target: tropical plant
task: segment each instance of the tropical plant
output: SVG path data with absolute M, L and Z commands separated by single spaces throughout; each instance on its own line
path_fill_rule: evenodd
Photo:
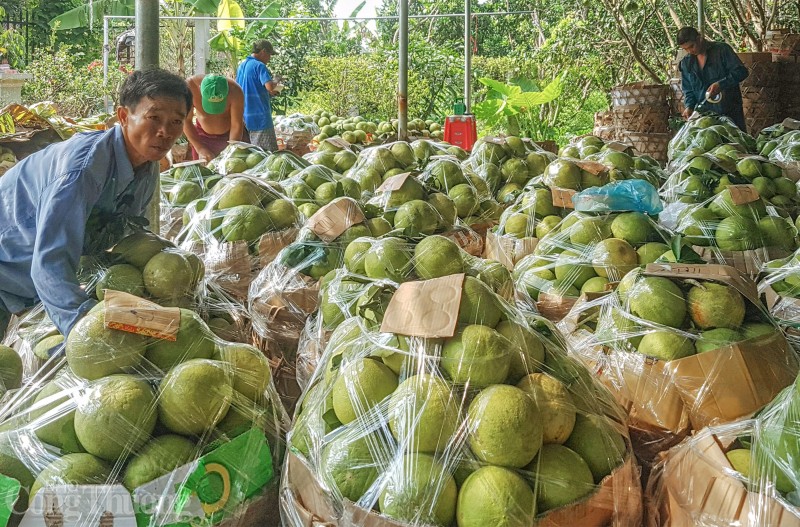
M 500 126 L 507 134 L 517 136 L 521 135 L 531 137 L 535 139 L 550 139 L 541 136 L 546 130 L 539 125 L 540 119 L 536 109 L 553 101 L 561 94 L 561 77 L 556 77 L 542 91 L 537 91 L 535 83 L 528 79 L 515 79 L 508 84 L 488 78 L 480 78 L 479 81 L 490 89 L 484 100 L 473 105 L 473 112 L 478 119 L 486 121 L 487 126 L 494 128 Z

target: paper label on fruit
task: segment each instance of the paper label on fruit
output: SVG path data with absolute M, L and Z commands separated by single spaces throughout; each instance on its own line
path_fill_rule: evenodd
M 113 290 L 105 290 L 105 306 L 104 325 L 108 328 L 170 341 L 176 341 L 178 332 L 180 326 L 181 312 L 179 308 L 166 308 L 152 302 L 130 294 Z
M 349 149 L 352 145 L 350 143 L 340 137 L 334 137 L 324 140 L 327 142 L 339 148 L 345 149 Z
M 595 161 L 579 160 L 574 162 L 579 168 L 594 175 L 598 175 L 608 171 L 608 167 L 602 163 Z
M 402 283 L 394 294 L 385 313 L 380 332 L 427 338 L 449 338 L 455 334 L 458 319 L 463 283 L 465 275 L 462 273 L 429 280 Z
M 506 143 L 505 139 L 496 137 L 484 137 L 484 142 L 486 142 L 498 145 L 503 145 Z
M 730 193 L 732 201 L 734 205 L 742 205 L 757 201 L 760 197 L 757 189 L 753 185 L 745 184 L 739 185 L 731 185 L 727 187 Z
M 361 223 L 365 221 L 365 217 L 357 203 L 353 200 L 349 198 L 345 198 L 334 201 L 325 206 L 318 211 L 309 219 L 307 224 L 310 230 L 316 234 L 320 239 L 327 243 L 332 242 L 349 228 L 354 225 Z
M 800 120 L 790 118 L 786 118 L 782 123 L 782 126 L 787 129 L 792 130 L 800 130 Z
M 574 205 L 572 199 L 577 192 L 572 189 L 554 187 L 551 189 L 553 205 L 557 207 L 564 208 L 574 209 Z
M 171 166 L 174 168 L 178 168 L 197 165 L 203 165 L 207 164 L 207 162 L 201 159 L 197 159 L 199 160 L 194 160 L 182 162 L 180 163 L 176 163 Z
M 404 173 L 393 176 L 388 178 L 378 187 L 377 191 L 382 192 L 399 190 L 405 182 L 408 177 L 413 175 L 409 172 Z
M 606 147 L 611 150 L 619 152 L 623 152 L 632 147 L 630 145 L 616 141 L 612 141 L 607 143 L 606 142 Z

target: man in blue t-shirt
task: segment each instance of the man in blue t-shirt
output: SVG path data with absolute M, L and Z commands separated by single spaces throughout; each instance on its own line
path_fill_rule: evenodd
M 277 85 L 266 65 L 275 52 L 271 43 L 266 40 L 258 40 L 252 44 L 252 54 L 243 60 L 238 68 L 236 81 L 242 88 L 244 95 L 244 122 L 250 136 L 250 142 L 271 152 L 278 151 L 277 142 L 271 112 L 271 97 L 278 94 Z

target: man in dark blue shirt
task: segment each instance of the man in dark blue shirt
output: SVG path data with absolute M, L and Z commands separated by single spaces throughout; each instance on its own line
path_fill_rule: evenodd
M 185 119 L 192 104 L 192 96 L 184 79 L 162 70 L 136 71 L 127 78 L 120 91 L 120 105 L 116 113 L 120 124 L 109 130 L 78 134 L 67 141 L 55 144 L 24 159 L 0 178 L 0 341 L 5 333 L 11 313 L 20 313 L 41 300 L 49 316 L 61 333 L 66 336 L 78 320 L 95 304 L 82 289 L 77 278 L 80 257 L 90 249 L 107 249 L 126 233 L 120 227 L 128 218 L 141 217 L 153 195 L 159 175 L 159 163 L 181 135 Z
M 237 71 L 236 81 L 242 89 L 244 96 L 244 121 L 249 134 L 250 142 L 270 152 L 278 151 L 277 141 L 272 117 L 271 98 L 278 93 L 278 86 L 266 64 L 276 52 L 271 43 L 266 40 L 257 40 L 252 47 L 252 54 L 245 58 L 240 64 Z
M 746 127 L 739 84 L 748 77 L 749 72 L 729 45 L 721 42 L 707 41 L 694 27 L 683 27 L 678 34 L 678 45 L 689 54 L 680 61 L 685 110 L 683 115 L 686 119 L 695 110 L 703 109 L 728 116 L 742 130 L 746 131 Z M 722 98 L 718 103 L 706 102 L 706 93 L 711 100 L 722 93 Z

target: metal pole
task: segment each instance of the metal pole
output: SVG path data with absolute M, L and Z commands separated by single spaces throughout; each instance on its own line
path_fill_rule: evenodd
M 159 16 L 160 2 L 156 0 L 136 0 L 135 9 L 135 66 L 137 70 L 148 70 L 158 68 L 159 64 Z M 147 215 L 150 230 L 156 234 L 160 234 L 160 178 L 157 178 L 154 193 L 147 209 Z
M 408 137 L 408 132 L 407 128 L 408 122 L 407 102 L 408 74 L 408 0 L 399 0 L 399 86 L 397 98 L 398 106 L 398 140 L 405 141 Z
M 156 0 L 136 0 L 135 7 L 135 65 L 137 70 L 147 70 L 159 67 L 159 2 Z
M 110 100 L 107 92 L 108 86 L 109 62 L 109 54 L 110 50 L 109 45 L 109 20 L 106 15 L 103 20 L 103 76 L 104 98 L 104 110 L 109 113 L 113 110 L 110 107 Z
M 697 0 L 697 25 L 698 25 L 697 29 L 699 33 L 704 35 L 705 17 L 704 8 L 704 4 L 705 4 L 704 0 Z
M 471 0 L 465 0 L 464 35 L 465 56 L 464 71 L 464 101 L 467 114 L 471 113 L 471 24 Z
M 210 20 L 200 20 L 195 23 L 195 36 L 194 40 L 195 54 L 195 64 L 194 75 L 204 75 L 206 72 L 206 66 L 209 56 L 209 45 L 208 41 L 210 37 Z

